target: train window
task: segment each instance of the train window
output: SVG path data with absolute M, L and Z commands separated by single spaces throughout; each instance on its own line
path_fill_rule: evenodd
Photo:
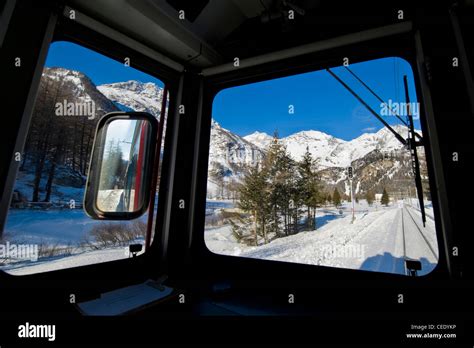
M 43 72 L 14 190 L 0 249 L 0 269 L 15 275 L 29 274 L 121 259 L 130 257 L 129 248 L 130 244 L 144 244 L 148 213 L 129 221 L 106 221 L 94 220 L 87 216 L 83 208 L 83 199 L 96 126 L 99 120 L 104 114 L 115 111 L 130 111 L 146 112 L 160 119 L 164 86 L 163 82 L 154 77 L 71 42 L 58 41 L 51 44 Z M 125 147 L 113 139 L 108 143 L 110 154 L 119 155 Z M 112 174 L 103 181 L 115 179 Z
M 204 239 L 207 247 L 212 253 L 241 257 L 408 275 L 427 275 L 438 264 L 438 248 L 425 154 L 419 117 L 420 113 L 411 66 L 406 60 L 396 57 L 388 57 L 359 63 L 228 88 L 220 91 L 213 101 L 207 185 L 207 200 Z

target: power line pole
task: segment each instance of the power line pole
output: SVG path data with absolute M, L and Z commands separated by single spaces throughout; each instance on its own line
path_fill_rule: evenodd
M 352 181 L 353 175 L 353 170 L 352 166 L 349 166 L 348 169 L 348 175 L 350 183 L 350 192 L 351 198 L 352 214 L 352 218 L 351 223 L 353 223 L 355 219 L 355 208 L 354 204 L 353 187 L 353 179 Z

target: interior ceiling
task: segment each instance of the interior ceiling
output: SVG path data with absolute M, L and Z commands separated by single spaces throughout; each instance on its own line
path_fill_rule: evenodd
M 388 25 L 397 22 L 396 8 L 408 8 L 398 1 L 394 5 L 389 1 L 366 8 L 358 2 L 351 5 L 337 1 L 307 0 L 99 0 L 92 1 L 80 0 L 70 0 L 68 4 L 94 19 L 98 20 L 167 56 L 181 63 L 201 68 L 213 66 L 232 61 L 234 57 L 245 58 L 332 37 L 373 27 Z M 179 19 L 179 10 L 184 10 L 186 20 Z M 288 20 L 288 14 L 291 9 L 294 13 L 294 20 Z

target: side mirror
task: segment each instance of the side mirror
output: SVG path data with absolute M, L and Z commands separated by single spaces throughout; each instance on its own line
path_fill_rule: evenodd
M 133 219 L 141 215 L 147 210 L 150 198 L 153 164 L 155 157 L 156 139 L 158 122 L 155 117 L 147 113 L 137 112 L 115 112 L 104 115 L 98 122 L 89 169 L 84 200 L 84 209 L 89 216 L 95 219 L 101 219 L 126 220 Z

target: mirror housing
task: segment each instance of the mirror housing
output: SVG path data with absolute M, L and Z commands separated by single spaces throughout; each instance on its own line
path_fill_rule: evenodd
M 105 220 L 130 220 L 138 217 L 145 213 L 149 205 L 153 168 L 155 157 L 158 122 L 154 116 L 144 112 L 113 112 L 105 115 L 99 120 L 96 131 L 84 197 L 84 209 L 87 215 L 94 219 Z

